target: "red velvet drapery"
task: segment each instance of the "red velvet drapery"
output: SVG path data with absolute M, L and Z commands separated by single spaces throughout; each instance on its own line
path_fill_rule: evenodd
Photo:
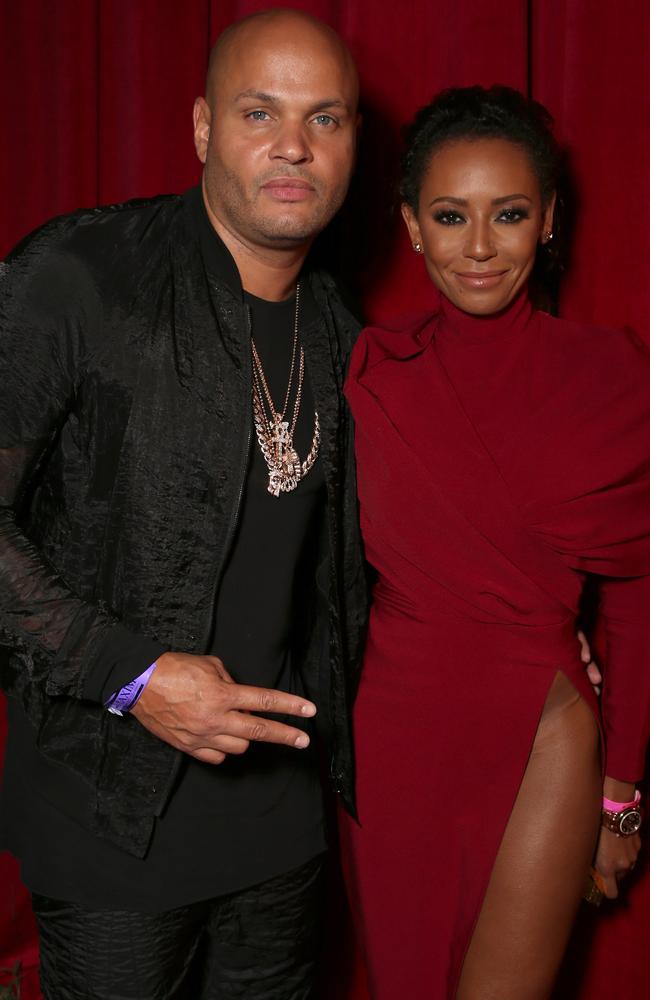
M 430 293 L 420 266 L 389 207 L 400 125 L 439 87 L 458 84 L 504 82 L 525 90 L 550 107 L 571 156 L 579 202 L 571 268 L 561 296 L 563 314 L 616 325 L 629 324 L 650 340 L 650 284 L 642 269 L 650 225 L 650 204 L 643 181 L 650 176 L 650 6 L 632 0 L 482 0 L 347 0 L 308 0 L 292 3 L 328 20 L 347 39 L 360 65 L 364 97 L 365 133 L 354 206 L 347 223 L 353 231 L 354 263 L 369 317 L 380 317 L 426 304 Z M 179 189 L 194 183 L 199 173 L 191 141 L 190 111 L 194 96 L 200 92 L 208 47 L 223 26 L 240 16 L 274 3 L 245 0 L 0 0 L 0 136 L 0 188 L 4 193 L 0 225 L 0 256 L 24 233 L 53 214 L 85 205 Z M 626 893 L 626 902 L 582 922 L 561 996 L 592 1000 L 621 995 L 624 983 L 633 984 L 637 995 L 650 995 L 650 972 L 646 964 L 650 911 L 650 878 L 641 873 Z M 34 932 L 12 862 L 0 858 L 0 967 L 20 957 L 27 968 L 35 961 Z M 339 1000 L 364 1000 L 363 985 L 348 985 L 334 969 L 332 995 Z M 587 968 L 579 988 L 574 980 L 583 964 Z M 23 996 L 37 995 L 26 980 Z

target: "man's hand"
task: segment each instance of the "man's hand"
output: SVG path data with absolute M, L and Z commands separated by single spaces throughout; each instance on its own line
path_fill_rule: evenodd
M 585 664 L 588 677 L 590 682 L 594 688 L 596 695 L 600 695 L 602 682 L 602 675 L 596 662 L 592 660 L 591 652 L 589 644 L 584 632 L 578 630 L 577 635 L 581 648 L 581 661 Z
M 201 761 L 217 764 L 222 763 L 227 754 L 240 754 L 246 751 L 251 741 L 263 741 L 291 746 L 301 749 L 309 745 L 309 737 L 301 730 L 281 723 L 249 714 L 255 712 L 292 715 L 304 718 L 316 715 L 316 705 L 300 697 L 275 690 L 235 684 L 218 657 L 168 652 L 159 657 L 156 668 L 140 698 L 131 712 L 145 728 L 164 741 Z

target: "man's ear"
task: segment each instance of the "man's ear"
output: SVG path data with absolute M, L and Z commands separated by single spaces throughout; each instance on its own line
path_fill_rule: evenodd
M 195 100 L 193 111 L 194 142 L 197 155 L 201 163 L 206 163 L 207 151 L 211 121 L 211 111 L 207 103 L 203 97 L 200 97 Z

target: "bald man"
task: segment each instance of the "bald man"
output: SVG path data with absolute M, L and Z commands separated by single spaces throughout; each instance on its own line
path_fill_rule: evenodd
M 275 10 L 243 20 L 225 31 L 211 55 L 205 96 L 194 107 L 195 144 L 204 169 L 200 189 L 55 219 L 15 248 L 0 277 L 0 365 L 6 373 L 0 405 L 0 637 L 4 645 L 1 676 L 8 697 L 10 725 L 2 803 L 2 843 L 18 856 L 40 926 L 42 991 L 48 1000 L 137 1000 L 235 998 L 290 1000 L 313 996 L 325 836 L 319 756 L 352 809 L 352 769 L 348 710 L 366 618 L 366 593 L 356 517 L 351 428 L 340 398 L 346 360 L 358 327 L 328 276 L 309 267 L 308 250 L 344 200 L 355 157 L 358 83 L 352 58 L 332 29 L 303 13 Z

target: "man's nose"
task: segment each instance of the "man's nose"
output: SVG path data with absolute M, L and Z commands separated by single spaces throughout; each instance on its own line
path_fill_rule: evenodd
M 313 159 L 309 138 L 303 122 L 287 122 L 281 124 L 271 148 L 270 153 L 271 158 L 284 160 L 293 164 L 309 162 Z

